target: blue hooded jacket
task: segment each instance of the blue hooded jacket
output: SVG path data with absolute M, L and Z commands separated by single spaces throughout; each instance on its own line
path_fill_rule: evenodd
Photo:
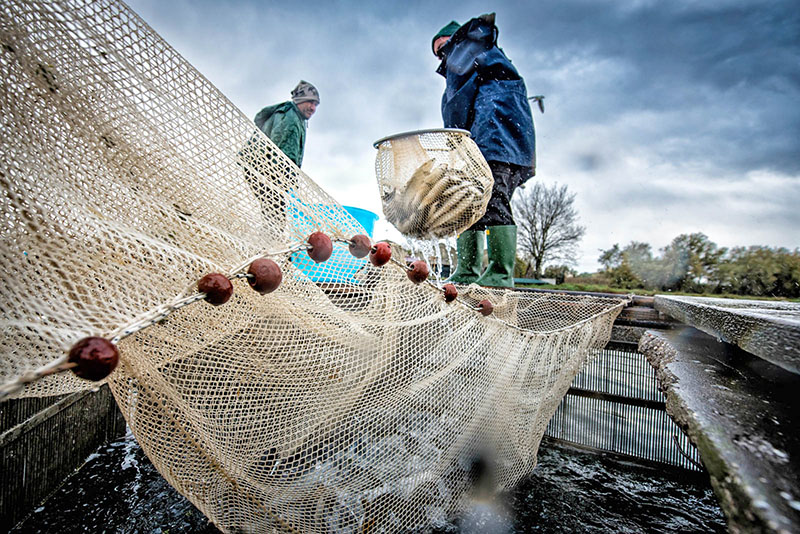
M 469 130 L 473 138 L 487 161 L 502 162 L 535 169 L 535 137 L 533 120 L 524 82 L 511 62 L 497 45 L 497 28 L 494 24 L 494 15 L 488 15 L 472 19 L 456 31 L 450 39 L 441 49 L 444 59 L 436 71 L 446 78 L 446 88 L 442 100 L 442 115 L 445 127 Z

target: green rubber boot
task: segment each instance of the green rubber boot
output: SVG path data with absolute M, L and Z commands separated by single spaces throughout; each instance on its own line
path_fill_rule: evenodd
M 488 227 L 487 231 L 488 253 L 489 263 L 486 270 L 476 281 L 478 285 L 490 287 L 514 287 L 514 273 L 516 254 L 517 227 L 512 225 Z
M 481 274 L 481 270 L 484 250 L 484 231 L 467 230 L 457 237 L 457 270 L 449 277 L 448 281 L 459 284 L 469 284 L 475 282 Z

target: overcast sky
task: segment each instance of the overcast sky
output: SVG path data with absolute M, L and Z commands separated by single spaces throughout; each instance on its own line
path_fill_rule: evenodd
M 394 133 L 442 126 L 439 104 L 445 80 L 434 72 L 438 64 L 430 50 L 431 37 L 452 18 L 461 23 L 482 13 L 496 11 L 500 45 L 525 79 L 530 95 L 545 95 L 546 113 L 533 112 L 537 136 L 537 179 L 547 185 L 566 184 L 575 194 L 581 224 L 586 227 L 577 270 L 595 271 L 600 250 L 635 240 L 650 243 L 656 251 L 681 233 L 702 232 L 721 247 L 760 245 L 800 247 L 800 11 L 797 0 L 763 1 L 538 0 L 530 2 L 338 1 L 194 1 L 132 0 L 128 4 L 251 119 L 264 106 L 285 101 L 300 78 L 317 85 L 322 102 L 309 124 L 303 170 L 341 203 L 381 212 L 374 168 L 374 140 Z M 385 222 L 377 226 L 375 238 L 400 239 Z

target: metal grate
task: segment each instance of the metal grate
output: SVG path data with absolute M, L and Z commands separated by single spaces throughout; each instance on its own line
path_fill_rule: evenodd
M 643 355 L 637 352 L 635 343 L 612 342 L 604 349 L 599 351 L 582 369 L 548 425 L 545 436 L 574 444 L 696 471 L 702 470 L 698 452 L 686 436 L 667 414 L 663 394 L 659 391 L 655 373 Z
M 88 456 L 102 444 L 125 433 L 125 422 L 107 386 L 103 386 L 95 393 L 88 390 L 58 397 L 11 399 L 0 404 L 0 471 L 3 475 L 3 482 L 0 486 L 0 524 L 10 528 L 61 484 L 64 479 L 84 462 Z

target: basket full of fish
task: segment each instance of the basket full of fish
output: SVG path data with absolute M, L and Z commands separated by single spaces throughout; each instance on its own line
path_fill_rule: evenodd
M 462 232 L 480 219 L 484 213 L 492 191 L 493 179 L 489 166 L 468 131 L 456 129 L 436 129 L 401 133 L 376 141 L 374 145 L 378 151 L 376 158 L 376 173 L 385 217 L 405 236 L 420 239 L 443 238 Z

